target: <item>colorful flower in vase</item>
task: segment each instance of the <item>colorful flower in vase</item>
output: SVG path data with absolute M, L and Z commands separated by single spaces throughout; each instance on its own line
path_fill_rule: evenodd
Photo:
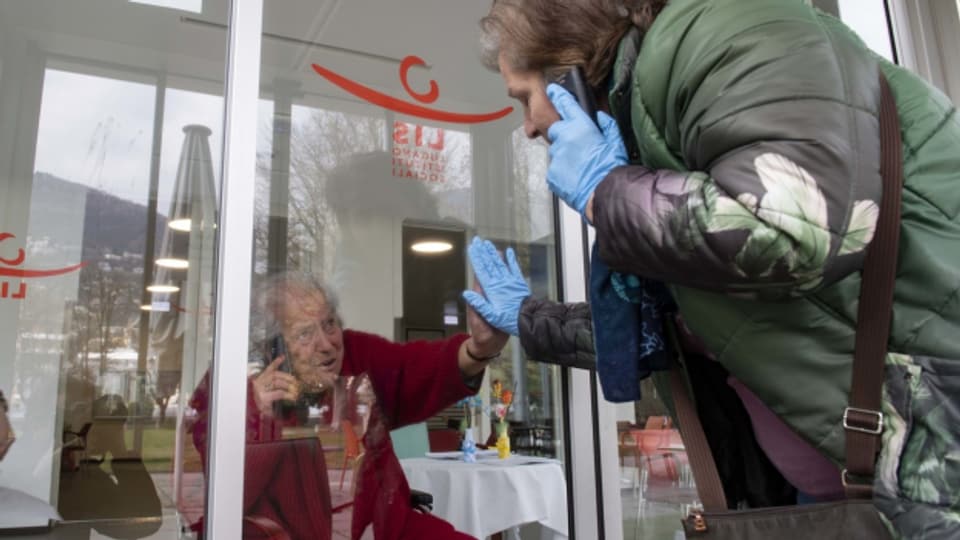
M 500 380 L 494 380 L 491 386 L 491 395 L 494 400 L 500 400 L 502 395 L 503 386 Z
M 510 441 L 505 422 L 499 422 L 503 427 L 498 426 L 499 435 L 496 441 L 496 446 L 499 459 L 507 459 L 510 455 Z
M 504 405 L 508 406 L 512 403 L 513 395 L 512 391 L 508 390 L 504 390 L 500 397 L 501 401 Z

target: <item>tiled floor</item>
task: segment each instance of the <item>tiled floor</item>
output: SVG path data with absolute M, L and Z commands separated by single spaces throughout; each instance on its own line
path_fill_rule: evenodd
M 682 540 L 681 521 L 686 515 L 692 505 L 696 504 L 697 494 L 685 464 L 680 463 L 682 469 L 677 479 L 642 478 L 637 478 L 637 470 L 631 467 L 622 468 L 621 498 L 623 521 L 623 540 Z

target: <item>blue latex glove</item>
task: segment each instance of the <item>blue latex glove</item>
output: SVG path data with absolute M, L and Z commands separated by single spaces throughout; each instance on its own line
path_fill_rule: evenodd
M 477 279 L 483 290 L 484 294 L 469 290 L 463 292 L 463 297 L 470 306 L 491 325 L 514 336 L 519 335 L 518 316 L 523 300 L 531 294 L 529 287 L 520 269 L 514 251 L 510 248 L 506 249 L 506 263 L 490 241 L 475 237 L 468 248 L 468 256 Z
M 583 215 L 587 204 L 596 187 L 614 168 L 628 163 L 626 150 L 616 122 L 611 116 L 601 111 L 598 114 L 600 129 L 579 105 L 573 95 L 559 85 L 553 83 L 547 86 L 547 94 L 562 119 L 551 125 L 548 130 L 550 162 L 547 172 L 547 180 L 550 190 L 577 212 Z

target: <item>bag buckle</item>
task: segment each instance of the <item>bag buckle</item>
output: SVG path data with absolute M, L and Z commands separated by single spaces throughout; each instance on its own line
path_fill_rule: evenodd
M 843 426 L 845 429 L 873 435 L 880 435 L 883 429 L 883 412 L 851 407 L 846 407 L 843 416 Z M 871 426 L 869 419 L 864 419 L 863 416 L 872 418 L 874 421 Z M 851 412 L 855 415 L 863 415 L 858 417 L 851 417 Z M 858 423 L 859 425 L 854 425 L 851 421 Z
M 841 473 L 841 482 L 845 490 L 852 487 L 862 489 L 872 490 L 873 480 L 871 476 L 861 476 L 850 473 L 848 469 L 844 468 Z M 863 479 L 863 482 L 857 481 L 857 478 Z

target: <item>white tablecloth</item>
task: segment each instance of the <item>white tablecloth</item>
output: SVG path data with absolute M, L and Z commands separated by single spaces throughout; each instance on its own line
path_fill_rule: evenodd
M 566 488 L 564 472 L 559 461 L 513 456 L 506 460 L 485 458 L 474 464 L 450 459 L 412 458 L 400 460 L 411 488 L 431 493 L 434 501 L 433 514 L 448 521 L 458 530 L 482 540 L 490 535 L 525 524 L 537 522 L 542 525 L 541 538 L 559 540 L 567 538 L 567 525 Z

